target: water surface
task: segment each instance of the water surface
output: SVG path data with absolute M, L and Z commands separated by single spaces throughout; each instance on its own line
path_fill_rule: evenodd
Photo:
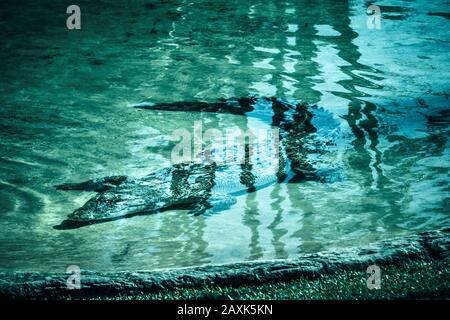
M 94 271 L 150 269 L 265 259 L 290 258 L 302 253 L 366 244 L 378 240 L 449 225 L 449 93 L 450 47 L 449 8 L 445 1 L 380 1 L 381 29 L 368 29 L 365 1 L 321 1 L 313 4 L 309 1 L 134 1 L 76 1 L 82 12 L 82 30 L 72 31 L 65 28 L 67 2 L 5 1 L 0 7 L 0 98 L 0 270 L 63 271 L 69 263 Z M 56 184 L 112 175 L 142 176 L 170 164 L 170 155 L 174 144 L 169 138 L 175 129 L 184 128 L 192 132 L 195 121 L 202 121 L 205 127 L 246 129 L 256 124 L 241 116 L 140 110 L 129 107 L 138 102 L 214 101 L 219 98 L 248 95 L 281 97 L 301 99 L 329 110 L 340 124 L 349 145 L 333 159 L 344 169 L 345 179 L 334 183 L 306 182 L 298 184 L 278 184 L 239 197 L 235 205 L 219 214 L 194 217 L 181 210 L 134 217 L 72 230 L 57 230 L 52 228 L 91 197 L 92 193 L 55 191 Z

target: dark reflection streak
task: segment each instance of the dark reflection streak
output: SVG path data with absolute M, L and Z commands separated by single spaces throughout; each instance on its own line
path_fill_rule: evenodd
M 335 95 L 350 100 L 348 114 L 344 117 L 347 121 L 355 137 L 352 143 L 356 153 L 350 160 L 353 172 L 360 172 L 359 177 L 363 179 L 364 184 L 367 188 L 369 197 L 381 192 L 387 192 L 392 196 L 386 200 L 388 207 L 374 209 L 375 206 L 381 206 L 376 204 L 369 198 L 361 204 L 361 210 L 368 212 L 375 210 L 387 214 L 392 214 L 397 215 L 400 210 L 400 204 L 396 200 L 401 196 L 394 186 L 389 184 L 389 180 L 383 173 L 381 168 L 382 160 L 382 153 L 377 147 L 379 143 L 378 128 L 379 124 L 377 119 L 374 115 L 377 109 L 375 104 L 356 98 L 357 97 L 367 97 L 369 95 L 357 89 L 355 85 L 365 88 L 380 89 L 384 87 L 355 74 L 355 71 L 368 71 L 374 73 L 380 73 L 377 69 L 366 66 L 358 62 L 361 56 L 359 49 L 352 41 L 359 36 L 350 26 L 350 20 L 349 3 L 345 1 L 345 8 L 343 2 L 336 2 L 336 6 L 342 6 L 335 10 L 335 14 L 340 16 L 336 19 L 333 19 L 332 27 L 343 35 L 333 40 L 338 50 L 337 56 L 350 64 L 341 67 L 342 72 L 349 76 L 349 79 L 338 81 L 338 83 L 351 93 L 334 92 Z M 379 225 L 380 219 L 370 214 L 371 225 L 375 226 Z M 373 157 L 369 152 L 369 150 L 375 155 Z M 366 150 L 366 143 L 368 146 Z
M 289 16 L 287 23 L 291 23 L 298 24 L 298 31 L 291 34 L 299 40 L 295 46 L 289 48 L 299 52 L 301 59 L 301 64 L 297 64 L 295 68 L 295 72 L 292 76 L 303 82 L 299 89 L 294 93 L 294 97 L 313 103 L 320 99 L 320 92 L 313 89 L 315 82 L 313 79 L 319 66 L 313 59 L 317 48 L 313 41 L 315 32 L 312 26 L 318 17 L 312 14 L 317 12 L 317 3 L 313 3 L 308 1 L 296 1 L 292 3 L 286 3 L 286 8 L 291 8 L 295 9 L 295 14 Z M 304 199 L 307 205 L 313 207 L 313 203 L 310 203 L 305 199 L 300 187 L 296 188 L 291 187 L 287 188 L 285 198 L 280 195 L 281 187 L 277 184 L 271 194 L 273 200 L 272 207 L 277 212 L 271 225 L 274 236 L 272 242 L 277 253 L 277 258 L 285 258 L 282 256 L 287 254 L 282 247 L 282 243 L 279 239 L 287 233 L 284 229 L 276 230 L 276 226 L 280 223 L 279 216 L 289 213 L 281 207 L 282 200 L 289 199 L 290 203 L 298 203 L 300 199 Z M 306 241 L 309 228 L 305 229 L 302 208 L 296 211 L 300 227 L 292 233 L 292 237 L 296 238 L 298 241 L 299 252 L 303 251 L 301 248 L 303 243 Z M 279 168 L 279 177 L 285 178 L 287 173 L 285 171 L 287 161 L 292 161 L 282 152 L 280 152 L 279 159 L 280 163 Z M 273 124 L 278 125 L 286 120 L 284 113 L 278 114 L 274 108 Z M 326 3 L 323 7 L 330 7 Z M 291 180 L 296 181 L 295 176 Z M 283 138 L 280 135 L 280 142 Z M 304 177 L 300 177 L 300 182 Z
M 208 244 L 204 239 L 203 241 L 206 225 L 205 220 L 203 216 L 191 217 L 186 218 L 186 215 L 170 214 L 172 215 L 161 215 L 161 230 L 171 230 L 171 233 L 179 235 L 179 239 L 171 241 L 176 241 L 178 249 L 176 253 L 170 256 L 170 265 L 167 264 L 167 261 L 163 260 L 154 261 L 156 267 L 161 268 L 169 267 L 173 265 L 179 266 L 183 266 L 203 264 L 210 262 L 211 255 L 206 252 Z M 161 253 L 157 253 L 156 256 L 162 257 L 167 254 L 167 250 L 165 247 L 165 243 L 161 243 L 160 232 L 155 236 L 159 237 L 151 244 L 152 248 L 157 243 L 156 249 L 157 247 Z M 168 246 L 173 247 L 173 243 Z
M 259 242 L 259 234 L 258 229 L 261 224 L 258 218 L 259 212 L 257 208 L 256 193 L 249 193 L 246 197 L 245 204 L 245 208 L 243 218 L 243 224 L 249 228 L 251 233 L 251 237 L 249 246 L 250 252 L 248 260 L 255 260 L 259 259 L 263 257 L 263 250 Z
M 317 75 L 319 65 L 313 62 L 313 58 L 318 49 L 314 41 L 317 37 L 314 30 L 311 26 L 315 24 L 321 24 L 330 25 L 342 35 L 340 36 L 320 39 L 337 45 L 338 56 L 345 61 L 350 62 L 350 66 L 341 66 L 342 72 L 349 76 L 350 80 L 342 80 L 337 82 L 351 93 L 333 92 L 336 96 L 341 97 L 349 101 L 348 115 L 345 117 L 355 137 L 352 145 L 363 162 L 370 164 L 370 157 L 365 149 L 366 139 L 364 129 L 358 123 L 363 114 L 371 114 L 365 110 L 361 110 L 361 101 L 354 96 L 366 96 L 366 94 L 355 89 L 354 82 L 360 86 L 370 88 L 379 88 L 381 87 L 354 73 L 355 68 L 368 72 L 379 73 L 376 69 L 361 64 L 357 61 L 361 55 L 352 41 L 359 35 L 350 28 L 349 9 L 349 1 L 342 1 L 326 0 L 321 2 L 320 16 L 309 14 L 318 12 L 316 3 L 303 2 L 297 8 L 304 18 L 305 26 L 300 25 L 301 43 L 301 52 L 303 60 L 315 65 L 309 68 L 312 72 L 311 76 Z M 320 249 L 319 243 L 315 239 L 315 235 L 309 231 L 317 228 L 314 218 L 316 204 L 304 197 L 299 188 L 289 188 L 290 196 L 295 191 L 297 200 L 302 198 L 304 215 L 303 220 L 303 227 L 298 229 L 293 235 L 304 241 L 299 247 L 300 252 Z M 302 98 L 312 103 L 319 100 L 321 93 L 313 89 L 314 83 L 308 84 L 302 93 Z M 357 163 L 361 160 L 356 159 L 356 168 L 362 168 Z M 367 172 L 363 167 L 362 173 Z
M 243 220 L 245 225 L 249 227 L 251 231 L 250 254 L 249 260 L 257 259 L 263 256 L 263 251 L 258 242 L 259 235 L 258 228 L 260 225 L 259 220 L 255 217 L 258 215 L 258 211 L 254 211 L 249 208 L 257 208 L 257 202 L 255 201 L 256 193 L 247 194 L 246 201 L 246 207 Z M 241 183 L 247 186 L 248 190 L 251 192 L 254 187 L 250 184 L 252 176 L 251 171 L 251 164 L 246 162 L 249 157 L 249 149 L 247 143 L 245 146 L 245 159 L 244 164 L 241 165 L 242 170 L 241 177 Z M 278 236 L 275 229 L 281 220 L 281 215 L 283 211 L 278 205 L 277 215 L 276 216 L 270 227 L 273 237 L 273 242 L 276 254 L 284 255 L 284 251 L 278 250 L 280 246 L 283 246 L 280 240 L 281 237 L 284 233 Z M 284 108 L 272 108 L 274 113 L 272 120 L 272 126 L 279 127 L 284 118 Z M 278 170 L 276 174 L 280 180 L 283 180 L 285 175 L 285 162 L 281 153 Z M 272 81 L 276 87 L 278 92 L 282 92 L 281 81 L 278 81 L 278 74 L 274 74 Z M 276 185 L 271 193 L 271 197 L 274 197 L 274 203 L 281 200 L 277 199 L 280 186 Z M 277 69 L 281 71 L 282 63 L 281 59 L 273 59 Z M 255 13 L 253 8 L 250 19 L 256 18 Z M 264 44 L 254 44 L 256 45 L 260 45 L 264 46 Z M 248 128 L 248 120 L 246 120 L 247 126 Z M 273 10 L 272 12 L 277 12 L 277 10 Z M 279 141 L 281 141 L 281 137 L 279 137 Z M 248 23 L 251 24 L 250 20 Z
M 268 229 L 272 232 L 272 243 L 276 254 L 276 258 L 286 258 L 287 254 L 284 248 L 284 245 L 281 239 L 288 231 L 284 229 L 278 229 L 278 225 L 282 222 L 283 214 L 287 212 L 281 207 L 282 202 L 288 198 L 292 204 L 293 201 L 291 192 L 286 192 L 285 196 L 281 195 L 282 189 L 281 185 L 276 184 L 270 194 L 272 211 L 275 215 L 273 220 Z M 292 114 L 288 115 L 291 111 L 286 109 L 278 100 L 272 99 L 272 109 L 273 113 L 271 126 L 282 128 L 282 131 L 289 131 L 290 128 L 298 125 L 295 121 L 303 118 Z M 276 87 L 278 92 L 285 96 L 282 81 L 276 81 L 282 73 L 286 71 L 283 64 L 285 57 L 280 54 L 276 56 L 280 59 L 275 59 L 271 62 L 279 72 L 275 72 L 271 82 Z M 283 148 L 283 139 L 293 139 L 288 135 L 283 137 L 280 132 L 279 140 L 280 142 L 279 165 L 277 175 L 279 181 L 284 180 L 288 174 L 286 166 L 287 162 L 285 151 Z M 282 39 L 274 43 L 287 43 L 287 36 L 292 35 L 285 32 L 288 23 L 298 23 L 292 16 L 288 15 L 282 17 L 288 20 L 281 20 L 278 26 L 281 30 L 276 34 L 281 34 Z M 283 2 L 283 6 L 277 11 L 281 11 L 284 9 L 291 8 L 291 4 L 287 2 Z M 282 53 L 284 49 L 296 49 L 282 46 L 278 48 Z M 292 116 L 294 123 L 290 123 L 289 116 Z M 296 159 L 289 159 L 294 163 Z M 298 8 L 299 12 L 302 12 L 301 8 Z M 295 178 L 290 177 L 293 181 Z M 300 177 L 300 181 L 304 177 Z
M 347 121 L 355 137 L 353 145 L 358 154 L 356 159 L 354 169 L 360 171 L 367 180 L 366 185 L 376 185 L 378 189 L 381 186 L 379 178 L 386 180 L 380 167 L 381 161 L 381 152 L 377 149 L 378 141 L 378 136 L 376 130 L 378 123 L 373 113 L 376 109 L 375 105 L 361 100 L 354 97 L 369 96 L 355 88 L 356 83 L 359 87 L 382 89 L 382 87 L 366 79 L 355 74 L 354 70 L 369 70 L 373 72 L 370 68 L 359 63 L 358 61 L 361 56 L 359 49 L 352 41 L 359 36 L 350 26 L 351 25 L 349 7 L 348 1 L 335 3 L 337 7 L 334 11 L 335 19 L 330 21 L 334 29 L 341 33 L 342 36 L 333 40 L 338 49 L 337 55 L 350 65 L 340 67 L 342 71 L 351 78 L 337 82 L 352 93 L 346 94 L 335 93 L 336 95 L 350 100 L 348 115 L 344 117 Z M 371 166 L 372 158 L 365 147 L 367 138 L 369 141 L 369 147 L 375 154 L 375 160 L 373 164 L 378 177 L 363 174 L 368 171 L 366 168 Z M 367 118 L 362 121 L 363 115 Z
M 258 218 L 259 215 L 258 204 L 256 200 L 256 192 L 253 192 L 246 195 L 245 206 L 243 217 L 243 224 L 249 228 L 251 233 L 251 238 L 249 248 L 250 253 L 248 259 L 249 260 L 254 260 L 262 258 L 263 254 L 263 250 L 259 242 L 259 234 L 258 229 L 261 224 Z M 254 182 L 255 178 L 251 171 L 252 165 L 250 162 L 251 158 L 249 145 L 245 142 L 246 136 L 244 139 L 240 139 L 244 144 L 244 158 L 241 167 L 240 182 L 246 186 L 249 192 L 255 190 Z M 248 132 L 249 128 L 249 119 L 245 117 L 244 128 L 244 132 Z
M 197 216 L 186 219 L 185 215 L 184 214 L 177 216 L 165 216 L 161 219 L 162 223 L 161 230 L 168 230 L 176 228 L 175 234 L 184 234 L 186 238 L 182 238 L 180 241 L 180 246 L 182 254 L 175 256 L 173 261 L 174 265 L 185 265 L 185 261 L 189 261 L 190 264 L 201 264 L 209 262 L 210 255 L 206 251 L 208 244 L 204 239 L 206 224 L 203 216 Z M 190 171 L 180 167 L 180 168 L 172 172 L 171 189 L 174 194 L 182 193 L 186 190 L 190 189 L 189 185 Z M 209 189 L 205 192 L 210 196 L 214 185 L 215 171 L 214 166 L 208 166 L 208 169 L 204 169 L 208 180 L 201 184 Z M 164 261 L 161 261 L 161 267 L 166 266 Z M 179 221 L 174 223 L 174 219 Z
M 281 189 L 281 184 L 276 184 L 270 194 L 271 200 L 272 200 L 271 205 L 272 212 L 275 214 L 274 218 L 272 222 L 269 226 L 269 230 L 271 230 L 273 236 L 272 243 L 274 247 L 275 257 L 276 259 L 280 259 L 287 258 L 288 255 L 285 249 L 285 246 L 281 238 L 288 233 L 288 230 L 279 228 L 280 223 L 282 222 L 283 218 L 284 209 L 281 205 L 286 198 L 280 193 Z
M 250 192 L 254 192 L 256 190 L 255 185 L 255 176 L 252 172 L 252 170 L 253 164 L 251 163 L 252 157 L 251 149 L 253 148 L 253 145 L 251 141 L 249 143 L 245 142 L 244 145 L 244 160 L 242 164 L 241 162 L 241 169 L 242 171 L 240 175 L 240 182 L 247 187 L 247 190 L 250 194 Z
M 365 129 L 369 137 L 370 142 L 369 148 L 374 152 L 375 156 L 375 160 L 373 164 L 374 168 L 377 172 L 377 176 L 376 185 L 377 189 L 382 189 L 388 180 L 383 174 L 383 172 L 380 166 L 382 163 L 382 154 L 380 150 L 378 150 L 377 146 L 379 143 L 379 139 L 377 131 L 378 125 L 378 121 L 373 114 L 377 107 L 372 103 L 366 101 L 366 107 L 362 110 L 366 116 L 368 120 L 364 125 L 364 129 Z
M 270 194 L 271 200 L 272 198 L 271 206 L 275 215 L 273 220 L 268 229 L 272 232 L 272 242 L 277 258 L 283 258 L 287 256 L 287 254 L 284 249 L 284 243 L 280 240 L 288 231 L 276 228 L 281 223 L 284 210 L 280 205 L 285 198 L 280 195 L 281 187 L 278 183 L 274 187 Z M 280 48 L 280 54 L 276 54 L 276 56 L 271 56 L 275 59 L 272 62 L 278 72 L 273 72 L 271 83 L 275 86 L 278 93 L 283 93 L 282 96 L 284 96 L 284 90 L 281 79 L 281 73 L 285 71 L 283 66 L 284 58 L 282 54 L 284 48 Z M 272 107 L 273 113 L 271 126 L 279 127 L 286 121 L 285 108 L 279 104 L 276 100 L 272 100 Z M 276 174 L 280 182 L 286 178 L 286 162 L 284 150 L 280 150 L 278 157 L 278 170 Z M 286 35 L 284 25 L 282 25 L 283 20 L 277 20 L 275 16 L 271 21 L 276 21 L 280 31 L 277 31 L 277 35 L 281 35 L 282 39 L 273 42 L 276 43 L 286 43 L 285 39 Z M 276 12 L 284 9 L 288 3 L 283 3 L 282 7 L 270 12 Z M 264 47 L 268 46 L 265 40 L 264 43 L 258 44 Z M 278 140 L 281 142 L 283 138 L 280 133 Z M 291 194 L 287 192 L 286 196 L 290 198 Z M 280 142 L 280 149 L 282 147 Z
M 289 48 L 279 47 L 281 53 L 285 49 L 300 49 L 302 58 L 304 64 L 315 65 L 315 68 L 306 67 L 300 69 L 297 67 L 296 74 L 306 83 L 310 83 L 310 85 L 304 85 L 303 88 L 311 88 L 314 84 L 310 79 L 314 74 L 308 72 L 308 70 L 316 70 L 318 66 L 312 58 L 315 46 L 313 42 L 313 29 L 302 26 L 303 21 L 297 21 L 299 13 L 307 21 L 309 21 L 308 12 L 316 12 L 316 10 L 308 10 L 309 3 L 303 1 L 294 5 L 296 11 L 296 15 L 284 15 L 282 20 L 278 20 L 274 17 L 271 21 L 277 21 L 279 29 L 277 35 L 281 34 L 284 40 L 273 41 L 273 43 L 287 43 L 284 38 L 289 34 L 285 33 L 286 28 L 285 23 L 299 23 L 300 29 L 295 34 L 291 34 L 301 39 L 301 48 L 293 47 Z M 274 246 L 277 257 L 282 257 L 286 254 L 283 248 L 283 244 L 280 240 L 282 236 L 286 233 L 285 230 L 280 230 L 276 229 L 279 224 L 282 220 L 282 216 L 285 211 L 280 205 L 285 198 L 280 195 L 281 185 L 276 185 L 270 194 L 272 201 L 271 207 L 276 213 L 273 221 L 269 227 L 273 235 L 272 243 Z M 278 81 L 281 73 L 285 71 L 283 65 L 283 56 L 278 53 L 272 62 L 278 72 L 272 72 L 273 76 L 271 82 L 276 88 L 278 93 L 284 96 L 284 89 L 281 85 L 282 81 Z M 282 126 L 287 122 L 286 111 L 277 101 L 273 100 L 272 111 L 273 109 L 272 126 L 278 127 Z M 279 166 L 277 174 L 279 181 L 285 180 L 287 174 L 286 169 L 287 160 L 284 154 L 285 150 L 280 150 L 279 159 Z M 301 94 L 301 98 L 311 102 L 318 99 L 319 93 L 314 90 L 302 90 Z M 289 188 L 285 196 L 293 203 L 293 199 L 302 197 L 298 188 Z M 284 9 L 293 7 L 291 3 L 282 3 L 284 4 L 272 12 L 280 12 Z M 260 39 L 258 45 L 264 47 L 270 46 L 266 39 Z M 302 175 L 295 174 L 293 178 L 289 177 L 291 181 L 299 180 L 300 182 L 304 178 Z M 281 131 L 279 139 L 281 149 L 284 139 L 289 139 L 289 136 L 281 136 Z M 289 159 L 291 162 L 296 163 L 295 159 Z M 289 130 L 289 124 L 284 128 Z M 301 232 L 297 233 L 299 240 Z
M 280 194 L 281 186 L 277 184 L 274 187 L 270 195 L 272 201 L 271 206 L 275 215 L 273 220 L 268 229 L 272 232 L 272 242 L 277 258 L 283 258 L 287 257 L 287 253 L 285 252 L 284 245 L 281 239 L 287 232 L 286 230 L 276 228 L 281 223 L 284 210 L 280 205 L 285 198 Z M 280 103 L 276 100 L 272 98 L 272 109 L 273 113 L 272 118 L 272 126 L 289 130 L 290 126 L 297 126 L 294 124 L 286 124 L 289 122 L 287 114 L 288 110 Z M 284 89 L 282 85 L 282 81 L 279 81 L 281 74 L 285 71 L 283 66 L 284 58 L 283 54 L 278 54 L 275 56 L 271 56 L 275 59 L 272 62 L 278 72 L 272 72 L 273 76 L 271 82 L 276 88 L 277 92 L 282 94 L 284 97 Z M 280 132 L 279 140 L 281 149 L 278 156 L 279 163 L 277 175 L 279 181 L 283 181 L 287 177 L 286 166 L 287 162 L 285 156 L 285 151 L 282 146 L 283 140 L 284 138 L 289 139 L 289 137 L 283 137 Z M 283 20 L 279 21 L 275 16 L 271 21 L 278 21 L 278 26 L 281 30 L 277 32 L 277 35 L 281 34 L 282 40 L 274 41 L 274 43 L 288 43 L 284 41 L 287 35 L 285 32 L 286 28 L 282 24 Z M 273 13 L 284 9 L 289 3 L 284 3 L 278 10 L 274 10 Z M 286 195 L 291 201 L 291 193 L 287 191 Z M 290 21 L 292 17 L 288 16 L 288 20 L 286 23 L 295 22 L 297 21 Z M 284 47 L 280 47 L 280 53 L 283 52 Z M 266 47 L 267 43 L 262 43 L 261 46 Z M 294 164 L 296 159 L 290 159 Z M 294 115 L 294 122 L 296 119 Z
M 187 219 L 185 214 L 177 215 L 161 216 L 161 230 L 168 230 L 175 229 L 174 234 L 184 235 L 184 237 L 180 237 L 179 244 L 179 254 L 172 255 L 171 264 L 178 266 L 186 265 L 186 261 L 189 261 L 189 265 L 198 265 L 210 262 L 211 255 L 207 253 L 208 242 L 204 240 L 206 225 L 204 217 L 202 216 L 191 217 Z M 169 56 L 176 55 L 179 44 L 178 38 L 174 34 L 177 29 L 177 24 L 181 25 L 184 23 L 183 19 L 189 15 L 189 5 L 186 5 L 186 1 L 183 1 L 182 5 L 179 6 L 181 14 L 176 21 L 173 21 L 172 30 L 166 40 L 169 43 L 174 43 L 177 48 L 167 48 L 166 51 Z M 189 172 L 186 170 L 177 170 L 172 177 L 171 188 L 174 193 L 189 189 Z M 209 187 L 208 193 L 210 194 L 214 184 L 215 170 L 208 171 L 209 183 L 206 183 Z M 160 267 L 167 267 L 167 261 L 158 261 L 156 264 Z M 160 250 L 164 253 L 167 250 L 161 246 Z M 180 37 L 184 36 L 181 33 Z

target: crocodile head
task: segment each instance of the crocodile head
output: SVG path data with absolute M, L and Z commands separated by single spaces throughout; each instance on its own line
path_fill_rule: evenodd
M 188 207 L 202 199 L 208 198 L 212 187 L 214 183 L 214 171 L 215 165 L 183 164 L 178 164 L 170 168 L 166 168 L 144 177 L 133 179 L 128 179 L 118 186 L 113 188 L 102 191 L 89 200 L 80 208 L 69 214 L 67 220 L 73 223 L 95 223 L 114 220 L 142 213 L 149 213 L 170 208 L 183 208 Z

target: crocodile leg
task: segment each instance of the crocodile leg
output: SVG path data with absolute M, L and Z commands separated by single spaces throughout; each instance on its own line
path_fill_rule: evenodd
M 236 198 L 227 194 L 214 193 L 208 198 L 203 201 L 198 202 L 193 205 L 189 213 L 195 216 L 202 215 L 209 215 L 223 211 L 229 208 L 236 203 Z
M 211 208 L 211 205 L 207 203 L 207 201 L 205 202 L 200 202 L 195 204 L 190 207 L 190 211 L 188 213 L 193 215 L 196 216 L 202 215 Z
M 72 190 L 89 191 L 93 191 L 100 192 L 116 187 L 126 180 L 128 176 L 111 176 L 97 179 L 89 180 L 84 182 L 78 183 L 67 183 L 55 186 L 57 190 Z

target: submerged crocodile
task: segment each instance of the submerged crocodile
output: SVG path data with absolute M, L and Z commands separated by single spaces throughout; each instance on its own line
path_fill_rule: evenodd
M 56 187 L 61 190 L 97 191 L 96 195 L 75 211 L 57 228 L 74 228 L 89 224 L 104 222 L 137 215 L 178 208 L 188 209 L 190 213 L 198 215 L 221 211 L 234 204 L 236 195 L 257 190 L 282 181 L 297 182 L 308 180 L 330 181 L 336 178 L 334 168 L 327 167 L 327 163 L 319 159 L 336 146 L 334 142 L 339 132 L 339 123 L 325 110 L 296 101 L 272 98 L 234 98 L 214 103 L 192 102 L 180 102 L 168 104 L 160 104 L 142 103 L 134 106 L 143 109 L 174 111 L 193 111 L 238 114 L 261 119 L 271 125 L 279 128 L 280 153 L 276 155 L 278 163 L 275 171 L 271 161 L 258 161 L 254 164 L 250 158 L 248 145 L 246 145 L 244 159 L 241 163 L 221 164 L 213 163 L 179 163 L 143 177 L 112 176 L 79 183 L 66 183 Z

